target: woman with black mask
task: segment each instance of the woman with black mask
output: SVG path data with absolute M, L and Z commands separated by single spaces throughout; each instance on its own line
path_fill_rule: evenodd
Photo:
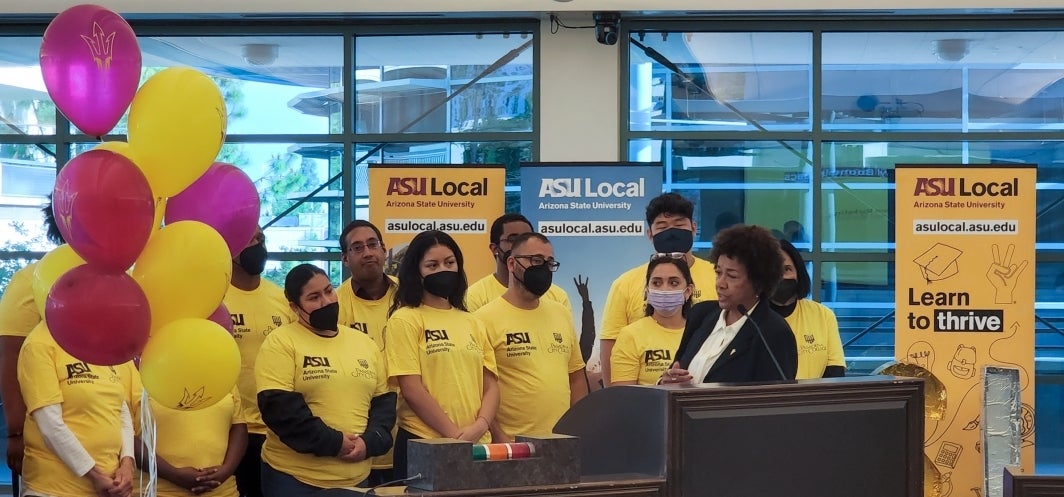
M 338 302 L 331 281 L 322 269 L 310 264 L 301 264 L 292 269 L 286 277 L 285 295 L 299 320 L 272 331 L 261 347 L 255 364 L 258 404 L 264 422 L 269 429 L 262 451 L 262 490 L 266 497 L 312 496 L 324 489 L 352 487 L 364 482 L 371 469 L 371 457 L 386 453 L 392 446 L 392 430 L 395 420 L 396 393 L 388 391 L 384 357 L 368 335 L 338 324 Z
M 398 272 L 399 285 L 386 327 L 388 374 L 401 392 L 397 410 L 398 427 L 394 455 L 394 477 L 407 477 L 407 440 L 423 438 L 450 438 L 486 443 L 491 439 L 489 429 L 498 409 L 499 395 L 495 357 L 482 323 L 467 311 L 464 303 L 467 284 L 461 250 L 451 236 L 441 231 L 427 231 L 416 235 L 407 247 Z
M 798 370 L 796 379 L 802 379 L 845 376 L 845 360 L 836 316 L 830 309 L 808 298 L 811 287 L 811 281 L 803 260 L 797 249 L 787 240 L 779 240 L 783 260 L 783 273 L 781 281 L 770 298 L 771 307 L 786 320 L 795 336 L 798 352 Z

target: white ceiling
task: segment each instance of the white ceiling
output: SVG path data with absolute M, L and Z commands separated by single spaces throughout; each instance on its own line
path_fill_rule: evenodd
M 514 13 L 571 12 L 606 10 L 623 12 L 710 11 L 706 5 L 712 5 L 712 11 L 814 11 L 825 10 L 846 11 L 873 10 L 984 9 L 1059 9 L 1064 7 L 1064 0 L 1020 0 L 1006 2 L 1002 0 L 882 0 L 876 3 L 839 0 L 805 0 L 801 2 L 773 0 L 749 0 L 726 2 L 708 2 L 704 0 L 573 0 L 564 2 L 553 0 L 302 0 L 296 3 L 289 0 L 189 0 L 173 1 L 151 0 L 99 0 L 95 2 L 121 14 L 154 13 L 346 13 L 350 14 L 444 12 L 481 13 L 485 12 Z M 72 0 L 0 0 L 0 11 L 15 14 L 20 13 L 53 14 L 84 1 Z

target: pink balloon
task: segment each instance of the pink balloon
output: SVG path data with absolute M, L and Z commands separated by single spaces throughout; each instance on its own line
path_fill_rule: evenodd
M 233 334 L 233 321 L 229 311 L 223 303 L 206 319 L 208 319 L 220 325 L 231 335 Z
M 60 232 L 73 250 L 87 262 L 114 271 L 124 271 L 132 265 L 145 246 L 152 231 L 154 216 L 154 201 L 152 192 L 145 176 L 130 160 L 116 153 L 104 150 L 91 150 L 75 157 L 59 171 L 53 193 L 53 209 Z
M 90 364 L 107 366 L 125 363 L 140 353 L 147 342 L 150 328 L 150 311 L 146 296 L 131 276 L 123 272 L 110 272 L 90 263 L 72 269 L 59 278 L 51 289 L 45 305 L 45 319 L 48 327 L 56 341 L 67 353 Z
M 75 126 L 91 136 L 102 136 L 111 131 L 130 105 L 139 84 L 141 68 L 141 52 L 134 31 L 121 16 L 101 6 L 83 4 L 65 10 L 52 20 L 45 32 L 40 51 L 40 65 L 46 87 L 56 106 Z
M 243 250 L 254 235 L 258 226 L 260 207 L 260 201 L 257 189 L 247 174 L 233 165 L 215 162 L 194 182 L 184 190 L 167 201 L 165 219 L 167 224 L 185 220 L 200 221 L 214 228 L 225 240 L 233 258 Z

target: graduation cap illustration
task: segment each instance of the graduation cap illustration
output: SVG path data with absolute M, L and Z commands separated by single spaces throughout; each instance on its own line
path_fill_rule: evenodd
M 940 243 L 936 244 L 913 260 L 921 268 L 921 274 L 927 282 L 938 281 L 946 279 L 958 273 L 958 267 L 957 260 L 962 253 L 959 249 L 951 246 Z

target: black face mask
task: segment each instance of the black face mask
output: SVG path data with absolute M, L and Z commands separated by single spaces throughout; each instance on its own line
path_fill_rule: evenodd
M 532 266 L 525 269 L 523 279 L 518 278 L 515 273 L 515 278 L 532 294 L 539 297 L 546 293 L 552 284 L 552 273 L 547 264 L 542 264 L 537 266 Z
M 244 271 L 253 276 L 260 275 L 264 270 L 267 258 L 267 250 L 263 242 L 255 245 L 247 247 L 239 254 L 237 262 L 240 267 L 244 269 Z
M 797 296 L 798 290 L 798 284 L 797 280 L 791 279 L 782 279 L 779 283 L 770 299 L 772 302 L 784 304 L 789 302 Z
M 441 271 L 427 275 L 423 279 L 423 286 L 425 291 L 435 296 L 447 299 L 454 293 L 459 284 L 460 276 L 457 271 Z
M 502 262 L 505 264 L 506 260 L 511 256 L 512 250 L 510 251 L 501 251 L 500 249 L 500 251 L 496 253 L 497 260 Z
M 308 313 L 308 322 L 314 329 L 326 331 L 326 330 L 337 331 L 338 327 L 339 306 L 338 302 L 334 302 Z
M 693 239 L 694 235 L 691 230 L 680 228 L 669 228 L 653 236 L 653 243 L 655 250 L 659 253 L 670 253 L 674 252 L 685 253 L 689 252 L 693 246 Z

